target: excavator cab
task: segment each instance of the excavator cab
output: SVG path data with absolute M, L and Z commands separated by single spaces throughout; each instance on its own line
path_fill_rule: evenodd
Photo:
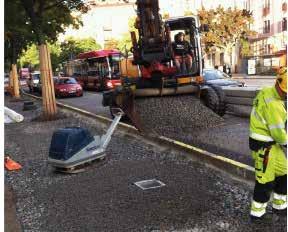
M 201 80 L 202 66 L 200 40 L 200 33 L 199 22 L 197 18 L 192 16 L 171 18 L 163 22 L 160 15 L 157 1 L 142 0 L 137 1 L 138 7 L 138 14 L 135 25 L 138 30 L 138 40 L 135 32 L 131 32 L 133 60 L 133 64 L 137 66 L 140 72 L 138 80 L 131 79 L 136 82 L 136 88 L 139 89 L 147 88 L 174 87 L 185 84 L 194 84 L 198 85 Z M 178 40 L 179 34 L 185 35 L 182 42 Z
M 173 54 L 172 61 L 173 66 L 177 66 L 179 62 L 180 66 L 177 70 L 176 75 L 180 76 L 183 75 L 188 76 L 186 75 L 193 76 L 200 76 L 202 68 L 201 65 L 201 61 L 199 57 L 201 57 L 201 52 L 199 31 L 197 19 L 193 17 L 180 17 L 176 18 L 172 18 L 166 21 L 165 24 L 166 31 L 169 31 L 170 36 L 169 40 L 172 41 L 172 50 Z M 180 41 L 180 38 L 182 34 L 182 41 Z

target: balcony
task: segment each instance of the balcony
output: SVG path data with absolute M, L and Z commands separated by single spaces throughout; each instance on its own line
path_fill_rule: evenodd
M 282 4 L 282 11 L 286 12 L 287 10 L 287 3 L 285 2 L 283 3 Z
M 270 6 L 267 6 L 263 8 L 263 17 L 267 16 L 270 12 Z

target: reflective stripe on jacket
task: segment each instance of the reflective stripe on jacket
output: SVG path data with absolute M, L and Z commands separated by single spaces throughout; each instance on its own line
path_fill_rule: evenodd
M 260 91 L 256 97 L 253 102 L 253 108 L 250 117 L 250 137 L 256 140 L 264 142 L 275 142 L 282 145 L 286 145 L 287 141 L 287 136 L 285 124 L 287 119 L 287 115 L 284 102 L 280 97 L 277 92 L 274 86 L 273 87 L 265 88 Z

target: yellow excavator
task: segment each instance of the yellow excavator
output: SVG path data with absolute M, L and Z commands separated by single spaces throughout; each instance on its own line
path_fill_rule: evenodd
M 121 79 L 122 85 L 113 90 L 109 91 L 103 93 L 103 106 L 109 106 L 111 109 L 120 107 L 138 130 L 143 131 L 143 124 L 140 119 L 135 108 L 135 102 L 139 98 L 161 97 L 165 102 L 165 96 L 172 95 L 176 97 L 180 95 L 192 94 L 198 97 L 201 102 L 220 116 L 224 116 L 226 108 L 224 91 L 219 87 L 205 84 L 202 75 L 203 67 L 203 63 L 200 40 L 200 34 L 209 30 L 207 25 L 200 25 L 198 18 L 193 16 L 171 18 L 163 22 L 160 12 L 158 0 L 136 0 L 137 12 L 137 16 L 135 26 L 138 30 L 138 37 L 135 32 L 131 32 L 132 47 L 131 50 L 133 56 L 129 58 L 125 58 L 121 60 L 120 65 Z M 189 44 L 188 48 L 188 52 L 182 54 L 176 51 L 178 45 L 179 35 L 183 36 Z

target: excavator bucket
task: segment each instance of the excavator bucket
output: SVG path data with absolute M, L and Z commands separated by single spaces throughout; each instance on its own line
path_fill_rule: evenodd
M 121 109 L 122 109 L 126 116 L 127 117 L 128 117 L 131 122 L 140 132 L 144 132 L 144 129 L 142 125 L 139 117 L 135 109 L 135 106 L 134 101 L 135 97 L 133 93 L 134 92 L 129 89 L 124 88 L 120 88 L 113 91 L 104 92 L 103 97 L 103 103 L 102 101 L 103 106 L 109 106 L 110 108 L 117 107 Z
M 136 111 L 135 108 L 134 100 L 134 96 L 132 95 L 128 96 L 130 97 L 123 98 L 126 99 L 122 102 L 121 107 L 121 108 L 127 116 L 131 121 L 134 126 L 141 132 L 144 132 L 144 129 L 141 123 L 139 116 Z

